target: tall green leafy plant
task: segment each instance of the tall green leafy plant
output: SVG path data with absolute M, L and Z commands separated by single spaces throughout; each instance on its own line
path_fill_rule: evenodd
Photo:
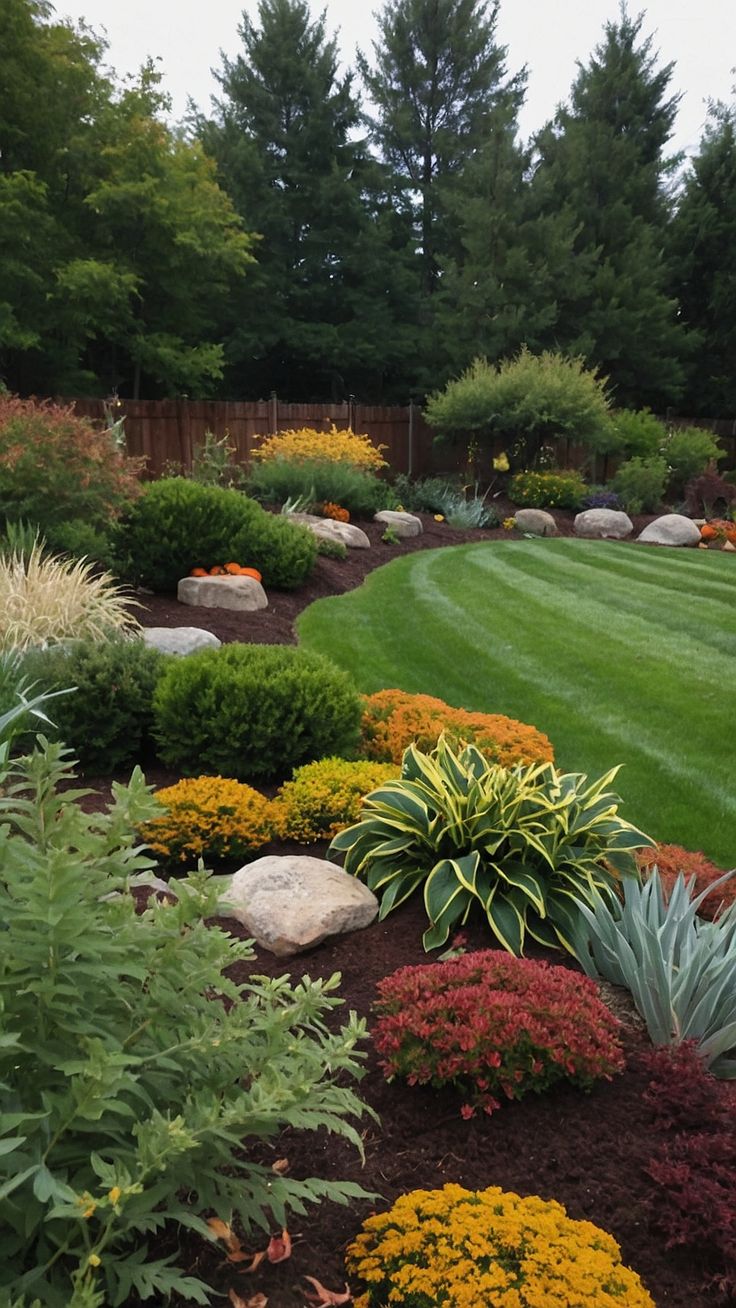
M 135 828 L 157 811 L 139 771 L 127 787 L 115 786 L 113 805 L 106 814 L 86 815 L 75 801 L 81 792 L 58 789 L 72 777 L 61 746 L 44 743 L 43 749 L 11 766 L 0 795 L 0 914 L 4 927 L 0 977 L 0 1301 L 11 1303 L 24 1296 L 49 1308 L 113 1308 L 136 1297 L 162 1303 L 175 1291 L 188 1303 L 208 1303 L 207 1286 L 156 1250 L 163 1227 L 189 1229 L 211 1240 L 205 1214 L 263 1229 L 323 1197 L 345 1203 L 362 1193 L 354 1184 L 279 1176 L 254 1160 L 247 1143 L 275 1135 L 284 1128 L 331 1130 L 361 1148 L 352 1119 L 364 1110 L 350 1082 L 361 1074 L 356 1044 L 364 1031 L 354 1015 L 334 1034 L 325 1023 L 335 1006 L 337 978 L 235 982 L 227 969 L 252 957 L 250 946 L 203 922 L 217 907 L 204 872 L 177 884 L 177 903 L 151 903 L 139 916 L 129 888 L 153 866 L 136 842 Z
M 381 919 L 422 885 L 429 926 L 423 937 L 426 950 L 443 945 L 454 927 L 465 922 L 475 905 L 482 907 L 494 936 L 510 953 L 521 954 L 528 934 L 541 943 L 577 954 L 582 946 L 580 904 L 614 896 L 619 877 L 638 876 L 632 850 L 655 843 L 618 814 L 618 797 L 608 790 L 617 768 L 592 783 L 582 774 L 562 774 L 550 762 L 510 769 L 490 764 L 474 745 L 455 753 L 443 737 L 429 755 L 412 745 L 404 753 L 401 778 L 380 787 L 365 798 L 362 820 L 335 837 L 329 851 L 343 854 L 345 870 L 364 879 L 381 900 Z

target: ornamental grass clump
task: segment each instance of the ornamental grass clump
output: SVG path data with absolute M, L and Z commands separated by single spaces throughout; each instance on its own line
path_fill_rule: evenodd
M 198 860 L 243 859 L 261 848 L 273 838 L 277 823 L 277 816 L 273 802 L 251 787 L 233 780 L 217 776 L 202 776 L 184 780 L 155 792 L 154 798 L 164 811 L 140 828 L 140 838 L 162 863 L 196 866 Z
M 562 967 L 507 956 L 495 951 L 480 951 L 443 963 L 404 967 L 379 983 L 372 1036 L 387 1080 L 399 1077 L 411 1085 L 456 1086 L 465 1097 L 462 1116 L 472 1117 L 477 1106 L 489 1114 L 501 1106 L 501 1098 L 517 1100 L 530 1092 L 540 1093 L 563 1079 L 587 1091 L 598 1078 L 609 1079 L 625 1066 L 618 1035 L 620 1023 L 600 1000 L 597 986 Z
M 343 854 L 345 870 L 361 878 L 380 899 L 382 919 L 421 886 L 430 927 L 424 933 L 425 950 L 442 946 L 453 929 L 480 907 L 494 936 L 511 954 L 522 954 L 528 934 L 544 945 L 565 949 L 579 957 L 588 945 L 580 905 L 615 900 L 620 877 L 637 879 L 633 850 L 653 842 L 619 815 L 619 797 L 608 790 L 617 768 L 591 783 L 585 775 L 559 773 L 550 762 L 508 769 L 489 763 L 474 745 L 455 753 L 443 737 L 429 755 L 412 745 L 405 751 L 400 779 L 388 782 L 366 797 L 360 821 L 334 838 L 329 852 Z
M 6 928 L 0 959 L 0 1297 L 3 1302 L 97 1308 L 147 1300 L 162 1305 L 175 1293 L 183 1303 L 209 1303 L 208 1288 L 179 1255 L 178 1238 L 185 1232 L 214 1242 L 207 1217 L 240 1224 L 247 1237 L 289 1224 L 288 1215 L 324 1198 L 346 1203 L 364 1196 L 358 1186 L 316 1177 L 284 1177 L 254 1155 L 285 1129 L 330 1131 L 362 1149 L 354 1122 L 365 1110 L 352 1085 L 361 1074 L 362 1023 L 352 1014 L 338 1030 L 327 1029 L 337 1005 L 338 976 L 316 981 L 248 977 L 251 946 L 204 922 L 216 913 L 217 897 L 204 873 L 177 884 L 177 903 L 150 902 L 139 915 L 130 888 L 149 877 L 153 862 L 141 853 L 136 830 L 157 812 L 139 771 L 127 787 L 115 786 L 112 806 L 107 813 L 85 814 L 67 787 L 72 776 L 60 745 L 50 745 L 10 767 L 0 795 L 0 918 Z M 234 964 L 245 983 L 231 979 Z
M 387 465 L 382 453 L 387 447 L 382 445 L 376 446 L 367 434 L 357 434 L 350 428 L 338 430 L 333 422 L 327 432 L 306 428 L 285 430 L 266 437 L 251 453 L 252 459 L 258 462 L 281 460 L 289 462 L 308 461 L 327 461 L 348 464 L 355 468 L 370 471 L 377 471 Z
M 80 638 L 101 641 L 113 634 L 132 633 L 140 628 L 131 610 L 135 603 L 107 572 L 98 572 L 93 562 L 52 557 L 44 554 L 40 543 L 36 542 L 29 552 L 0 553 L 0 650 L 22 649 Z
M 319 760 L 296 769 L 292 778 L 281 787 L 276 798 L 276 809 L 280 834 L 283 838 L 307 844 L 330 838 L 359 819 L 364 797 L 386 781 L 398 777 L 400 769 L 397 765 L 360 760 L 353 761 L 333 757 Z
M 475 713 L 452 707 L 439 698 L 390 689 L 364 697 L 361 725 L 361 754 L 377 761 L 401 764 L 405 749 L 412 743 L 425 752 L 435 748 L 442 733 L 452 744 L 473 743 L 489 761 L 508 767 L 521 763 L 553 761 L 553 747 L 547 736 L 535 728 L 498 714 Z
M 400 1196 L 388 1211 L 369 1217 L 347 1252 L 347 1269 L 367 1287 L 354 1300 L 354 1308 L 433 1308 L 439 1304 L 463 1308 L 656 1308 L 638 1275 L 622 1263 L 620 1247 L 612 1237 L 590 1222 L 571 1220 L 562 1205 L 534 1196 L 524 1198 L 496 1187 L 471 1192 L 458 1185 L 445 1185 L 442 1190 L 416 1191 Z

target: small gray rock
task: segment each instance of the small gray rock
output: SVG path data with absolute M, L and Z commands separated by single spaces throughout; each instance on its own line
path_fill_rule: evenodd
M 423 533 L 422 521 L 414 515 L 403 511 L 381 510 L 373 516 L 375 521 L 393 529 L 399 538 L 411 538 Z
M 544 510 L 532 508 L 522 508 L 514 512 L 515 523 L 518 529 L 529 534 L 542 537 L 555 536 L 557 532 L 556 524 L 552 515 Z
M 633 531 L 633 523 L 627 514 L 623 512 L 604 508 L 593 508 L 577 514 L 574 523 L 575 534 L 582 537 L 604 539 L 608 538 L 623 539 L 629 536 Z
M 199 627 L 183 626 L 173 628 L 155 627 L 143 629 L 142 639 L 146 645 L 165 654 L 185 656 L 204 648 L 219 648 L 222 642 L 212 633 Z
M 640 542 L 676 547 L 697 546 L 701 540 L 701 534 L 699 528 L 692 519 L 680 514 L 670 513 L 661 516 L 645 527 L 638 538 Z
M 221 900 L 222 909 L 240 922 L 260 946 L 279 956 L 289 956 L 313 947 L 329 936 L 364 928 L 374 920 L 378 911 L 378 900 L 366 886 L 334 863 L 311 856 L 264 856 L 238 870 Z
M 301 523 L 309 528 L 318 539 L 323 539 L 340 542 L 348 548 L 357 548 L 361 549 L 370 548 L 370 541 L 367 534 L 353 524 L 341 522 L 331 519 L 309 514 L 293 514 L 292 520 Z
M 223 575 L 212 577 L 187 577 L 180 580 L 177 589 L 177 597 L 180 602 L 188 605 L 242 611 L 256 611 L 268 607 L 268 600 L 262 585 L 253 578 L 248 577 Z

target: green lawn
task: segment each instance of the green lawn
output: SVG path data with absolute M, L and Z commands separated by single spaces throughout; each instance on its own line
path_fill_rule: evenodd
M 471 710 L 500 712 L 537 726 L 551 736 L 559 766 L 596 775 L 618 763 L 624 764 L 617 785 L 626 802 L 623 813 L 657 838 L 704 851 L 725 867 L 736 865 L 736 558 L 715 552 L 656 549 L 624 544 L 563 539 L 480 544 L 408 555 L 372 573 L 357 591 L 316 602 L 299 618 L 300 643 L 326 653 L 351 672 L 364 692 L 391 687 L 432 694 Z

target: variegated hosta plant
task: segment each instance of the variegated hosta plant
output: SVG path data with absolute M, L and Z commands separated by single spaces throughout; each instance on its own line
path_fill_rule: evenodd
M 429 755 L 410 745 L 403 757 L 401 779 L 388 782 L 365 797 L 362 819 L 335 837 L 329 851 L 343 854 L 345 870 L 363 879 L 381 901 L 380 914 L 383 918 L 422 885 L 430 925 L 424 935 L 425 950 L 444 944 L 453 928 L 466 921 L 475 903 L 481 906 L 498 941 L 512 954 L 522 953 L 527 933 L 545 946 L 562 947 L 577 956 L 584 938 L 579 903 L 595 904 L 599 896 L 614 897 L 620 877 L 638 876 L 633 850 L 655 843 L 619 815 L 619 797 L 608 790 L 618 768 L 591 782 L 583 774 L 562 774 L 550 762 L 507 769 L 489 763 L 474 745 L 455 753 L 443 737 Z

